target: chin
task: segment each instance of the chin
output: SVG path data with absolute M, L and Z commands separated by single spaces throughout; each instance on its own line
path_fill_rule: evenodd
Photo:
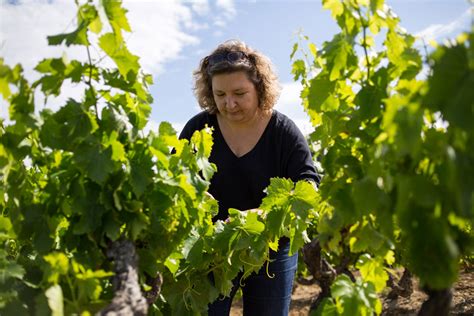
M 238 113 L 227 113 L 226 117 L 227 116 L 230 119 L 237 119 L 239 120 L 243 118 L 243 115 L 241 113 L 237 112 Z

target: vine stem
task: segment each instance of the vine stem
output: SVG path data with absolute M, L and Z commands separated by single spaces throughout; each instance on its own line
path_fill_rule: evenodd
M 94 104 L 96 119 L 99 120 L 97 103 L 97 99 L 95 95 L 95 90 L 92 84 L 92 77 L 93 65 L 90 53 L 89 45 L 86 46 L 86 47 L 89 65 L 89 77 L 87 83 L 93 94 L 94 100 L 95 101 Z
M 99 120 L 97 104 L 97 99 L 95 95 L 95 90 L 92 84 L 92 77 L 93 65 L 89 47 L 90 47 L 89 42 L 86 46 L 87 56 L 88 56 L 89 72 L 89 77 L 86 83 L 88 85 L 92 92 L 94 100 L 94 104 L 96 119 Z M 81 26 L 84 22 L 84 17 L 82 16 L 82 12 L 79 8 L 78 12 L 83 20 L 81 23 Z
M 370 80 L 370 70 L 371 72 L 369 57 L 367 49 L 367 30 L 368 26 L 364 23 L 364 21 L 362 17 L 362 13 L 356 1 L 356 5 L 355 8 L 359 16 L 361 25 L 362 25 L 363 37 L 363 41 L 362 46 L 364 51 L 367 67 L 367 84 L 369 84 Z
M 66 274 L 66 280 L 68 285 L 71 292 L 72 300 L 72 302 L 71 302 L 77 312 L 80 312 L 80 308 L 78 300 L 75 289 L 69 276 L 69 275 Z

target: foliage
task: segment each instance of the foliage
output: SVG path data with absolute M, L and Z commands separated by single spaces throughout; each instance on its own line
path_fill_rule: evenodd
M 361 272 L 362 278 L 380 292 L 387 279 L 386 269 L 380 267 L 381 262 L 392 265 L 394 259 L 411 270 L 428 288 L 441 289 L 450 287 L 457 278 L 460 257 L 473 254 L 474 192 L 473 169 L 474 158 L 473 145 L 474 97 L 472 87 L 474 83 L 474 32 L 463 33 L 457 39 L 438 47 L 428 56 L 425 65 L 419 52 L 414 46 L 415 38 L 399 27 L 399 19 L 382 0 L 323 0 L 323 6 L 329 10 L 342 31 L 318 48 L 312 42 L 305 48 L 308 37 L 295 44 L 292 53 L 294 78 L 303 84 L 301 96 L 304 108 L 316 129 L 310 136 L 312 148 L 316 148 L 325 175 L 320 187 L 321 203 L 317 210 L 319 215 L 316 231 L 329 259 L 337 261 L 347 249 L 361 259 L 369 253 L 380 266 L 364 276 L 362 266 L 353 263 Z M 332 304 L 340 304 L 343 299 L 333 292 Z M 346 297 L 349 292 L 339 291 L 340 295 Z
M 73 32 L 47 37 L 50 45 L 82 45 L 89 61 L 69 60 L 65 57 L 44 59 L 34 68 L 42 77 L 30 85 L 24 77 L 21 64 L 12 68 L 0 63 L 0 90 L 9 105 L 10 122 L 2 122 L 0 147 L 1 211 L 1 243 L 7 248 L 0 251 L 2 300 L 0 308 L 5 308 L 7 315 L 15 310 L 31 314 L 94 313 L 111 298 L 110 264 L 106 259 L 105 250 L 111 242 L 121 238 L 132 239 L 139 247 L 141 275 L 153 276 L 166 268 L 174 251 L 188 235 L 192 227 L 202 225 L 210 219 L 216 203 L 205 194 L 215 167 L 207 161 L 213 141 L 209 130 L 198 131 L 190 142 L 178 140 L 175 132 L 169 123 L 161 123 L 158 130 L 143 134 L 151 109 L 148 85 L 152 83 L 151 77 L 140 70 L 138 57 L 129 52 L 123 38 L 123 31 L 131 31 L 119 1 L 103 1 L 99 8 L 87 3 L 78 6 L 77 27 Z M 45 97 L 59 95 L 63 84 L 67 81 L 85 86 L 81 100 L 69 98 L 56 112 L 36 109 L 35 91 L 41 91 Z M 105 55 L 96 60 L 91 60 L 92 38 L 97 39 L 98 46 Z M 117 68 L 102 67 L 99 61 L 107 56 Z
M 306 229 L 314 216 L 312 211 L 318 203 L 318 197 L 313 185 L 305 181 L 301 181 L 294 184 L 291 180 L 274 178 L 267 189 L 267 196 L 263 199 L 260 209 L 260 213 L 252 210 L 244 212 L 231 208 L 228 222 L 218 221 L 213 225 L 196 228 L 185 242 L 180 252 L 175 257 L 184 259 L 176 270 L 174 284 L 170 284 L 164 290 L 169 297 L 175 314 L 180 315 L 192 314 L 190 310 L 205 312 L 207 307 L 207 303 L 215 300 L 219 294 L 228 295 L 233 287 L 232 281 L 241 273 L 240 280 L 241 284 L 252 273 L 265 268 L 268 276 L 272 277 L 268 270 L 270 250 L 277 251 L 280 238 L 285 237 L 290 238 L 290 254 L 297 252 L 307 240 Z
M 122 33 L 132 31 L 120 2 L 104 0 L 100 5 L 78 4 L 77 27 L 73 32 L 47 37 L 50 45 L 82 46 L 88 57 L 86 62 L 65 57 L 44 59 L 34 69 L 42 76 L 31 84 L 25 79 L 21 65 L 10 67 L 0 59 L 0 92 L 8 103 L 10 120 L 0 122 L 0 212 L 0 310 L 6 314 L 91 314 L 103 308 L 113 295 L 110 279 L 112 269 L 105 253 L 111 242 L 123 239 L 134 240 L 139 257 L 139 272 L 143 291 L 148 291 L 147 278 L 163 274 L 164 281 L 162 297 L 152 305 L 151 313 L 183 315 L 204 312 L 209 302 L 230 292 L 234 279 L 268 267 L 269 251 L 276 250 L 281 237 L 289 237 L 292 254 L 307 241 L 306 229 L 312 222 L 329 261 L 337 262 L 349 256 L 361 276 L 355 283 L 343 275 L 336 278 L 331 288 L 331 297 L 326 299 L 317 313 L 363 315 L 382 312 L 377 295 L 384 289 L 392 264 L 406 265 L 428 288 L 445 289 L 456 280 L 461 256 L 472 257 L 474 240 L 472 229 L 474 219 L 473 192 L 473 115 L 474 32 L 464 34 L 446 45 L 437 47 L 424 65 L 420 54 L 414 47 L 415 38 L 400 29 L 398 17 L 380 0 L 324 0 L 323 5 L 330 10 L 342 31 L 318 50 L 315 44 L 308 43 L 309 54 L 296 43 L 292 55 L 295 80 L 301 80 L 303 105 L 316 129 L 309 139 L 320 160 L 325 176 L 318 192 L 307 182 L 294 183 L 285 179 L 272 179 L 259 212 L 231 210 L 228 222 L 212 222 L 218 203 L 206 193 L 216 167 L 208 161 L 213 142 L 210 129 L 196 132 L 190 141 L 179 139 L 169 123 L 162 122 L 157 131 L 144 132 L 153 101 L 148 91 L 152 78 L 140 70 L 139 58 L 128 50 Z M 60 95 L 65 81 L 84 87 L 81 99 L 70 98 L 56 111 L 37 108 L 39 92 L 46 98 Z M 90 53 L 92 46 L 105 55 L 93 60 Z M 383 48 L 377 51 L 375 44 L 376 36 L 384 37 Z M 104 67 L 100 61 L 107 58 L 114 67 Z M 295 59 L 299 50 L 305 59 Z M 422 69 L 429 71 L 426 80 Z
M 193 314 L 206 311 L 207 304 L 221 294 L 229 293 L 234 278 L 242 270 L 244 278 L 268 263 L 269 249 L 277 250 L 280 238 L 285 236 L 291 239 L 291 252 L 296 252 L 305 242 L 305 229 L 311 221 L 311 210 L 319 203 L 315 188 L 307 182 L 294 183 L 284 179 L 273 179 L 261 207 L 263 213 L 232 211 L 228 223 L 211 221 L 217 210 L 217 202 L 206 192 L 216 167 L 208 161 L 213 142 L 210 128 L 194 133 L 191 140 L 179 140 L 170 124 L 162 121 L 157 131 L 143 132 L 151 110 L 152 97 L 147 90 L 153 79 L 140 69 L 139 58 L 128 50 L 122 33 L 131 31 L 120 1 L 104 1 L 97 7 L 90 3 L 78 4 L 77 27 L 73 32 L 47 37 L 50 45 L 82 46 L 87 54 L 87 61 L 70 60 L 66 57 L 44 59 L 35 68 L 41 77 L 31 84 L 24 76 L 21 64 L 11 68 L 0 59 L 0 90 L 9 107 L 9 121 L 2 121 L 0 129 L 0 193 L 5 198 L 0 201 L 0 276 L 0 311 L 7 314 L 76 314 L 87 315 L 101 310 L 111 299 L 114 293 L 110 279 L 113 269 L 105 254 L 115 240 L 126 239 L 134 241 L 139 258 L 139 272 L 143 291 L 150 290 L 146 280 L 161 274 L 165 280 L 163 294 L 150 310 L 152 314 Z M 37 109 L 38 95 L 59 96 L 68 81 L 84 89 L 81 99 L 69 98 L 57 111 Z M 104 55 L 94 60 L 90 53 L 92 48 Z M 110 60 L 112 67 L 103 66 L 102 60 Z

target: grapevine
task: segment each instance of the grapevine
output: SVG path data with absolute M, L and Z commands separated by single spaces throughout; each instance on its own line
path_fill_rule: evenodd
M 44 59 L 34 69 L 42 76 L 32 84 L 24 77 L 21 65 L 10 67 L 0 60 L 0 90 L 9 107 L 9 122 L 2 121 L 0 146 L 1 212 L 1 253 L 0 308 L 4 314 L 108 314 L 112 312 L 146 314 L 150 304 L 154 304 L 160 290 L 157 286 L 164 272 L 172 267 L 174 250 L 185 240 L 192 228 L 210 220 L 214 202 L 205 194 L 215 168 L 207 159 L 213 142 L 209 129 L 195 133 L 191 141 L 179 141 L 170 123 L 162 122 L 157 130 L 145 134 L 143 130 L 150 114 L 152 99 L 147 87 L 152 83 L 151 77 L 140 69 L 139 58 L 128 51 L 122 32 L 131 32 L 124 10 L 119 1 L 104 1 L 97 7 L 90 3 L 78 4 L 76 29 L 72 32 L 47 37 L 50 45 L 81 46 L 87 54 L 87 61 L 70 60 L 66 57 Z M 39 111 L 35 91 L 47 96 L 58 96 L 65 81 L 84 87 L 81 99 L 68 99 L 56 112 L 46 108 Z M 95 58 L 90 55 L 92 46 L 103 54 Z M 105 67 L 99 62 L 107 58 L 113 66 Z M 144 293 L 149 297 L 152 302 L 145 301 Z
M 124 9 L 119 1 L 103 1 L 99 7 L 90 3 L 78 4 L 76 30 L 48 37 L 49 45 L 82 46 L 87 54 L 86 62 L 65 57 L 44 59 L 34 68 L 42 76 L 31 84 L 24 76 L 21 65 L 11 67 L 0 61 L 0 90 L 9 108 L 9 121 L 2 121 L 0 132 L 0 189 L 4 198 L 1 202 L 0 241 L 4 247 L 0 251 L 0 312 L 7 314 L 79 314 L 124 315 L 167 314 L 180 315 L 206 313 L 207 305 L 221 295 L 228 295 L 233 280 L 239 272 L 243 272 L 242 280 L 268 263 L 269 249 L 277 250 L 280 238 L 285 236 L 291 239 L 291 252 L 295 253 L 305 242 L 305 232 L 318 199 L 314 185 L 303 181 L 296 184 L 286 179 L 273 179 L 262 205 L 262 214 L 232 210 L 228 223 L 211 221 L 217 210 L 217 202 L 206 192 L 216 167 L 208 161 L 213 142 L 210 128 L 194 133 L 190 141 L 179 140 L 171 124 L 162 121 L 157 131 L 144 132 L 153 101 L 148 91 L 152 77 L 141 70 L 138 57 L 128 50 L 123 33 L 131 31 Z M 37 91 L 46 97 L 60 95 L 65 81 L 84 87 L 82 98 L 69 98 L 56 112 L 49 109 L 38 110 Z M 112 67 L 102 66 L 103 59 L 112 62 Z M 90 51 L 98 51 L 104 54 L 94 58 Z
M 383 1 L 323 0 L 323 6 L 330 10 L 341 31 L 319 49 L 311 42 L 305 49 L 307 37 L 295 44 L 292 54 L 294 78 L 303 84 L 301 95 L 304 109 L 309 115 L 316 131 L 309 136 L 325 174 L 320 187 L 321 204 L 316 211 L 319 215 L 315 225 L 317 238 L 311 247 L 321 247 L 320 257 L 305 258 L 310 265 L 321 263 L 321 257 L 335 266 L 357 270 L 361 277 L 354 282 L 345 276 L 332 276 L 333 283 L 325 298 L 319 301 L 318 313 L 329 314 L 362 315 L 368 313 L 380 314 L 382 306 L 377 296 L 386 286 L 394 266 L 401 265 L 417 276 L 430 297 L 419 312 L 423 315 L 435 310 L 440 314 L 448 314 L 450 299 L 450 288 L 458 276 L 460 258 L 472 255 L 474 237 L 471 229 L 474 219 L 473 195 L 474 183 L 469 175 L 473 174 L 473 108 L 474 96 L 472 90 L 474 74 L 473 45 L 474 31 L 463 33 L 448 44 L 438 46 L 424 59 L 415 46 L 415 38 L 399 26 L 399 19 Z M 375 46 L 377 37 L 382 38 L 382 48 Z M 423 68 L 428 69 L 427 79 L 422 74 Z M 307 254 L 315 252 L 307 248 Z M 305 58 L 298 58 L 298 52 Z

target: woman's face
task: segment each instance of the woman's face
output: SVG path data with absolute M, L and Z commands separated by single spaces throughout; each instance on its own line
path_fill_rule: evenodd
M 212 78 L 212 87 L 214 99 L 221 117 L 231 123 L 242 123 L 251 122 L 260 112 L 257 90 L 252 82 L 247 77 L 246 73 L 243 71 L 239 71 L 235 72 L 214 75 Z

